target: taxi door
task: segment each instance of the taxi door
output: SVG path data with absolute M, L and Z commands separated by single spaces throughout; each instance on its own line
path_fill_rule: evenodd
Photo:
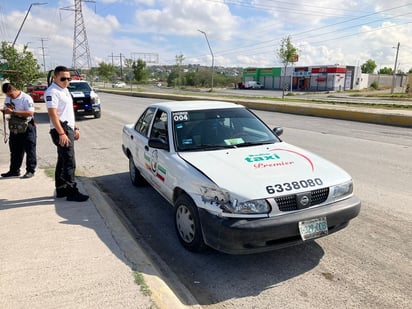
M 168 174 L 168 170 L 167 163 L 170 159 L 170 149 L 168 133 L 168 118 L 167 113 L 159 108 L 156 113 L 150 130 L 149 139 L 156 139 L 158 143 L 163 143 L 163 145 L 169 145 L 168 149 L 164 149 L 156 147 L 151 147 L 147 144 L 145 148 L 145 161 L 147 169 L 150 171 L 150 179 L 153 186 L 163 195 L 169 200 L 170 194 L 170 190 L 167 186 Z

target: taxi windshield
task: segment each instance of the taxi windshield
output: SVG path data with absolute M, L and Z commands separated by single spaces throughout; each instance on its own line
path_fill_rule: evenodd
M 246 108 L 231 108 L 229 109 L 223 109 L 203 110 L 174 112 L 172 115 L 175 140 L 175 146 L 177 151 L 187 151 L 212 150 L 226 148 L 232 148 L 274 143 L 279 141 L 275 134 L 258 118 Z

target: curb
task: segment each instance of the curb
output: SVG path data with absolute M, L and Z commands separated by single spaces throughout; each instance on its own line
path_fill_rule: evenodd
M 171 289 L 165 281 L 164 277 L 152 262 L 150 257 L 145 253 L 146 249 L 141 246 L 132 235 L 135 234 L 131 229 L 127 219 L 112 206 L 111 199 L 103 192 L 99 188 L 92 180 L 84 177 L 78 177 L 93 202 L 96 208 L 108 227 L 117 243 L 128 261 L 133 265 L 133 271 L 137 271 L 141 273 L 147 285 L 149 286 L 151 293 L 150 297 L 159 309 L 167 309 L 172 308 L 181 309 L 190 308 L 185 305 L 182 302 Z M 191 308 L 201 308 L 193 296 L 180 282 L 173 273 L 168 273 L 169 281 L 173 279 L 173 284 L 176 289 L 183 298 L 185 302 L 189 303 Z M 165 265 L 162 269 L 168 269 Z

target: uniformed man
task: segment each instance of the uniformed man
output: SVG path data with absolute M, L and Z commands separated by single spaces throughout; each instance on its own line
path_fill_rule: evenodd
M 57 148 L 57 162 L 55 172 L 55 177 L 56 197 L 67 197 L 68 201 L 84 202 L 90 197 L 79 192 L 75 179 L 75 172 L 76 164 L 75 160 L 74 141 L 80 139 L 80 132 L 75 123 L 75 117 L 73 107 L 73 101 L 68 88 L 71 78 L 69 69 L 63 66 L 59 66 L 54 69 L 53 82 L 45 92 L 45 99 L 50 121 L 50 132 L 52 140 Z
M 7 82 L 2 85 L 2 91 L 6 96 L 2 112 L 5 114 L 10 115 L 9 122 L 10 134 L 9 138 L 10 160 L 10 167 L 8 172 L 0 174 L 4 177 L 20 176 L 20 170 L 25 153 L 26 155 L 26 172 L 22 178 L 30 178 L 34 176 L 37 163 L 36 152 L 36 148 L 37 132 L 34 120 L 34 111 L 35 111 L 33 99 L 27 94 L 16 88 L 13 84 Z

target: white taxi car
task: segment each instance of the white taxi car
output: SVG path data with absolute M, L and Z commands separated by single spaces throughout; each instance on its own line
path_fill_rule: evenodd
M 281 128 L 270 129 L 250 110 L 234 103 L 210 101 L 182 101 L 151 104 L 134 124 L 125 125 L 123 129 L 123 150 L 129 160 L 129 168 L 132 183 L 137 186 L 149 183 L 175 208 L 175 224 L 177 235 L 182 245 L 190 251 L 200 251 L 208 246 L 225 253 L 234 254 L 261 252 L 297 244 L 330 234 L 347 226 L 350 220 L 356 217 L 360 210 L 360 201 L 353 193 L 353 184 L 351 176 L 334 164 L 314 154 L 282 141 L 279 136 L 282 132 Z

